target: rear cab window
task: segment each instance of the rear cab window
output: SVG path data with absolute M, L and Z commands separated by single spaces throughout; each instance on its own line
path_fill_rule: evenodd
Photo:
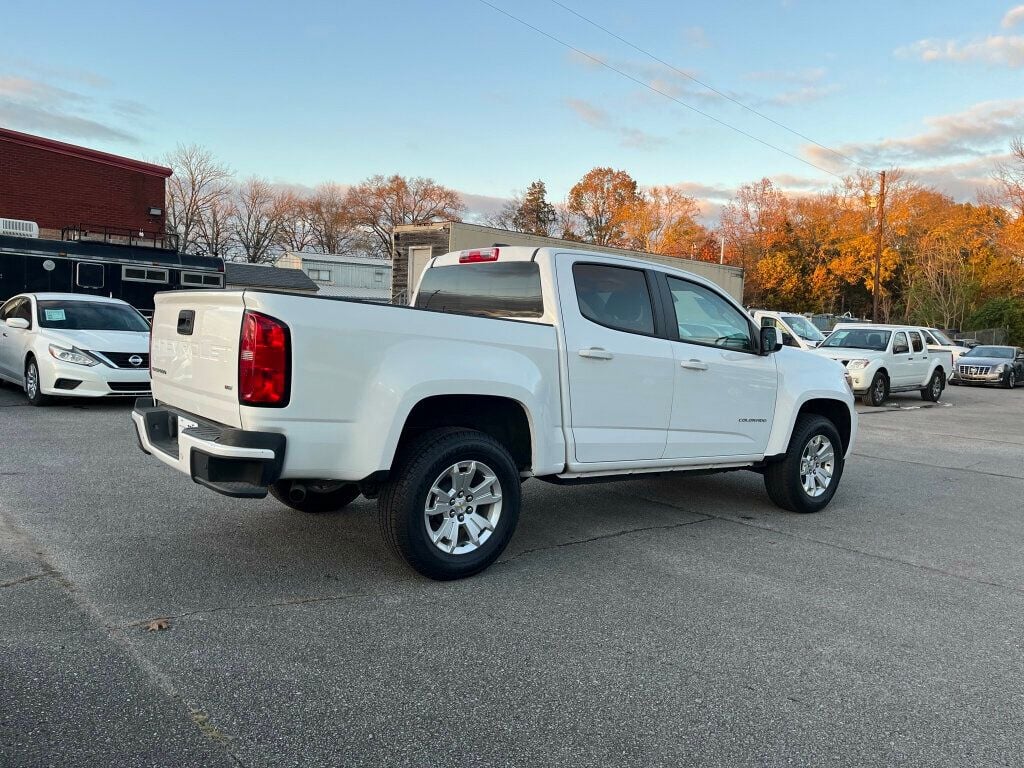
M 417 293 L 415 307 L 436 311 L 498 318 L 535 319 L 544 316 L 544 306 L 539 265 L 532 261 L 494 261 L 433 267 L 424 271 Z

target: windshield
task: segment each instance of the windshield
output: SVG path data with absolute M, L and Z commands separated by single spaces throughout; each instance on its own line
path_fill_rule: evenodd
M 805 317 L 796 315 L 782 315 L 782 320 L 799 336 L 805 340 L 819 342 L 825 338 L 824 334 Z
M 958 346 L 958 343 L 952 340 L 945 334 L 941 331 L 936 329 L 928 329 L 932 335 L 941 345 L 948 346 Z
M 150 330 L 148 323 L 136 310 L 128 305 L 103 302 L 48 300 L 38 302 L 38 317 L 40 327 L 67 330 L 91 330 L 145 332 Z
M 962 357 L 1001 358 L 1012 359 L 1014 356 L 1014 351 L 1012 347 L 994 346 L 978 346 L 965 353 Z
M 831 333 L 821 346 L 833 348 L 850 348 L 883 351 L 888 347 L 891 331 L 868 329 L 837 329 Z

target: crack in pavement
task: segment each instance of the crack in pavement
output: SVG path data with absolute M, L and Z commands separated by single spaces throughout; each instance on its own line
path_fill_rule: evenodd
M 888 462 L 893 462 L 946 470 L 965 472 L 982 475 L 1006 478 L 1017 480 L 1024 480 L 1024 477 L 1008 474 L 969 469 L 970 468 L 948 466 L 897 458 L 876 456 L 855 451 L 853 455 L 865 458 Z
M 1014 593 L 1024 595 L 1024 588 L 979 578 L 975 578 L 937 567 L 872 552 L 855 547 L 797 534 L 775 527 L 750 522 L 708 512 L 704 512 L 708 519 L 714 519 L 778 535 L 782 537 L 808 543 L 812 543 L 849 553 L 952 578 L 977 585 L 993 587 Z M 631 498 L 638 498 L 653 504 L 685 512 L 691 512 L 685 508 L 653 498 L 634 494 Z
M 48 576 L 54 575 L 53 571 L 44 571 L 44 572 L 28 575 L 11 581 L 0 583 L 0 589 L 11 587 L 29 582 Z
M 714 519 L 712 516 L 705 516 L 698 519 L 677 523 L 629 529 L 611 533 L 599 535 L 587 538 L 527 549 L 512 555 L 506 559 L 496 562 L 495 566 L 510 562 L 524 556 L 538 552 L 585 544 L 592 542 L 616 538 L 638 533 L 655 530 L 668 530 L 696 524 Z

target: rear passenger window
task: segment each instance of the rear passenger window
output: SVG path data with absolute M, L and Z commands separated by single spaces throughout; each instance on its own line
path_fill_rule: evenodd
M 615 329 L 632 333 L 653 334 L 655 330 L 652 305 L 645 273 L 640 270 L 622 267 L 590 264 L 577 264 L 572 267 L 578 303 L 582 315 L 593 322 Z
M 417 292 L 415 307 L 446 312 L 504 318 L 540 318 L 544 312 L 539 266 L 534 262 L 518 261 L 498 262 L 489 263 L 471 263 L 432 268 L 425 270 Z
M 919 352 L 923 351 L 924 346 L 920 335 L 916 332 L 910 332 L 910 336 L 913 352 Z

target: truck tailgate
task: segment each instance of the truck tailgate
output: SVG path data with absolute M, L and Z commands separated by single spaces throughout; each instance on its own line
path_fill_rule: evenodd
M 241 422 L 237 391 L 238 351 L 244 306 L 243 291 L 178 291 L 158 294 L 155 298 L 155 310 L 153 319 L 151 360 L 153 397 L 158 401 L 225 425 L 240 427 Z

